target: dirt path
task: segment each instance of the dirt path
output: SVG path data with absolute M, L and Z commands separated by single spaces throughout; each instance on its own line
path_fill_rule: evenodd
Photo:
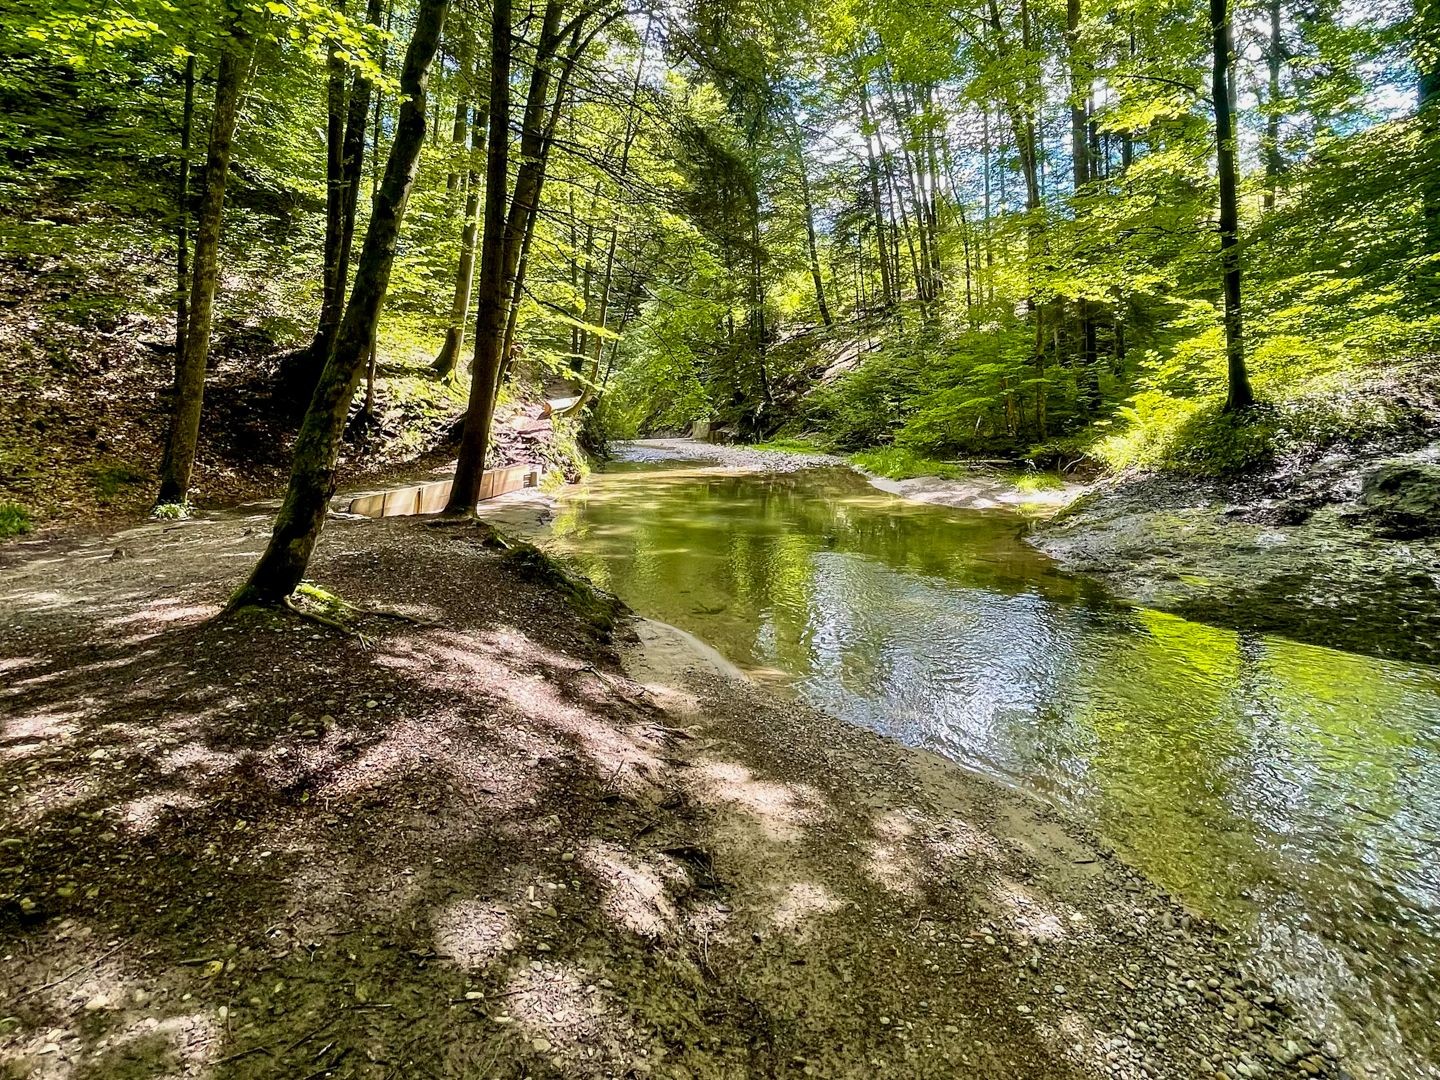
M 268 520 L 240 516 L 136 527 L 100 543 L 32 550 L 0 582 L 0 1075 L 11 1077 L 776 1077 L 1235 1077 L 1341 1075 L 1284 1006 L 1238 972 L 1211 931 L 1051 812 L 999 786 L 728 678 L 653 623 L 612 628 L 607 605 L 557 579 L 546 563 L 497 549 L 483 527 L 435 527 L 421 519 L 331 523 L 313 576 L 342 597 L 406 611 L 429 625 L 368 620 L 368 644 L 286 618 L 212 619 L 267 537 Z

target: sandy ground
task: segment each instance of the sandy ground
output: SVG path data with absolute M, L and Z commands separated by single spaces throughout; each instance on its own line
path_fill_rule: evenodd
M 404 611 L 420 622 L 362 616 L 363 642 L 287 616 L 214 617 L 268 536 L 263 514 L 141 525 L 96 542 L 33 544 L 8 559 L 0 600 L 0 1076 L 45 1079 L 151 1077 L 983 1077 L 987 1078 L 1343 1076 L 1286 1005 L 1240 971 L 1220 938 L 1074 826 L 1022 795 L 735 680 L 719 660 L 663 626 L 613 619 L 614 606 L 479 527 L 404 519 L 331 522 L 313 568 L 315 581 L 350 601 Z

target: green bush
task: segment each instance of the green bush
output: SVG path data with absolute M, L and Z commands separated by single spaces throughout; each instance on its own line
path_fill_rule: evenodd
M 7 538 L 27 533 L 33 528 L 33 523 L 30 513 L 25 507 L 13 502 L 0 502 L 0 539 Z

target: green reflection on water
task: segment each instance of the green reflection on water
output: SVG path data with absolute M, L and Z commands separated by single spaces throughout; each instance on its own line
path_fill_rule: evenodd
M 1064 575 L 1023 541 L 1020 519 L 1003 514 L 946 510 L 883 496 L 846 469 L 742 476 L 693 467 L 620 466 L 601 474 L 562 503 L 547 545 L 641 613 L 692 631 L 743 667 L 841 716 L 1056 797 L 1085 816 L 1151 876 L 1245 935 L 1260 963 L 1336 1025 L 1335 1033 L 1383 1062 L 1382 1075 L 1422 1075 L 1439 1057 L 1435 987 L 1440 985 L 1440 671 L 1230 630 L 1114 603 L 1093 585 Z

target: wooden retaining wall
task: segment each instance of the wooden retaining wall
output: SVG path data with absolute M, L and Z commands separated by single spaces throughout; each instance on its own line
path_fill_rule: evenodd
M 443 510 L 450 496 L 452 480 L 444 480 L 358 496 L 345 505 L 346 512 L 373 518 L 433 514 Z M 541 470 L 535 465 L 518 465 L 485 471 L 482 479 L 480 497 L 481 502 L 522 489 L 538 486 Z

